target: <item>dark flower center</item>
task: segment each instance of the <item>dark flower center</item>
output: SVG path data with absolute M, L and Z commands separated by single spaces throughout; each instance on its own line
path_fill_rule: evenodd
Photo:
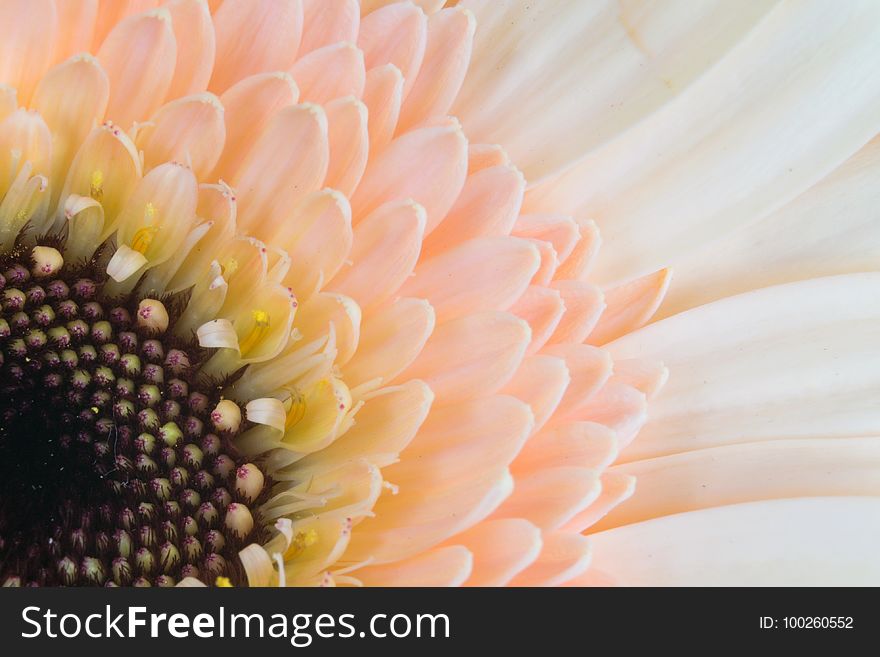
M 203 378 L 198 369 L 209 354 L 190 337 L 175 336 L 174 322 L 186 305 L 186 295 L 153 301 L 170 316 L 168 330 L 157 330 L 148 322 L 150 309 L 138 304 L 148 295 L 138 289 L 124 298 L 105 298 L 103 268 L 96 259 L 86 264 L 39 268 L 33 249 L 20 247 L 0 257 L 0 524 L 0 583 L 7 586 L 66 585 L 172 586 L 187 576 L 212 584 L 221 576 L 238 585 L 247 584 L 237 552 L 248 544 L 266 539 L 257 509 L 267 495 L 266 488 L 242 485 L 242 479 L 255 469 L 236 450 L 232 440 L 244 427 L 218 420 L 216 410 L 227 382 Z

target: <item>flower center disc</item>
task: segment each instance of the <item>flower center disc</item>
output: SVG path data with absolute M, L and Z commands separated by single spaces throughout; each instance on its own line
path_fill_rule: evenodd
M 252 467 L 237 452 L 232 441 L 242 427 L 217 416 L 224 382 L 205 380 L 197 370 L 208 354 L 194 343 L 173 336 L 173 322 L 186 305 L 185 295 L 147 304 L 135 294 L 109 300 L 103 293 L 103 269 L 94 261 L 84 265 L 42 266 L 33 249 L 18 248 L 0 257 L 0 517 L 0 583 L 6 586 L 71 585 L 172 586 L 187 576 L 212 584 L 221 576 L 240 586 L 247 583 L 237 554 L 242 547 L 265 538 L 257 510 L 267 490 L 241 484 Z M 154 322 L 153 311 L 167 311 L 169 331 Z

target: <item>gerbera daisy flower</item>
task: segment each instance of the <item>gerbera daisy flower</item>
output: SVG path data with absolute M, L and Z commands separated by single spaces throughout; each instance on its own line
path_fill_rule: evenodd
M 878 41 L 871 2 L 844 12 L 808 3 L 647 7 L 580 3 L 306 0 L 153 1 L 1 0 L 0 5 L 0 565 L 3 585 L 520 585 L 711 582 L 745 574 L 760 582 L 812 572 L 823 547 L 797 545 L 817 514 L 834 525 L 832 549 L 846 549 L 861 574 L 875 535 L 853 547 L 852 515 L 876 514 L 876 468 L 853 478 L 854 463 L 872 463 L 872 411 L 844 430 L 826 403 L 804 408 L 804 395 L 828 396 L 815 380 L 833 358 L 864 358 L 858 336 L 840 325 L 875 318 L 877 281 L 869 274 L 794 283 L 715 302 L 720 297 L 772 284 L 865 268 L 830 264 L 809 244 L 776 238 L 771 231 L 801 231 L 847 188 L 873 151 L 880 83 L 869 74 Z M 747 265 L 754 242 L 775 244 L 758 262 L 779 261 L 765 272 Z M 685 283 L 666 301 L 671 264 L 681 264 Z M 837 460 L 827 481 L 812 477 L 832 452 Z M 820 45 L 830 55 L 809 68 L 801 62 Z M 837 582 L 849 572 L 832 563 L 820 575 Z M 669 389 L 653 401 L 668 376 L 664 360 L 676 369 Z M 758 571 L 756 564 L 789 562 L 786 571 Z M 735 476 L 758 460 L 765 475 Z M 856 393 L 872 382 L 846 376 Z M 659 310 L 664 319 L 633 334 Z

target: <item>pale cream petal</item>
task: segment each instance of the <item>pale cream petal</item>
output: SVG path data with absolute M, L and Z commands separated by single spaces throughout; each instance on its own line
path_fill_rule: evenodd
M 467 169 L 467 141 L 458 123 L 418 129 L 400 136 L 368 164 L 366 172 L 352 199 L 352 205 L 356 220 L 364 217 L 381 205 L 391 200 L 411 198 L 424 207 L 427 213 L 427 228 L 429 233 L 440 222 L 456 200 L 463 185 Z
M 297 102 L 299 95 L 298 89 L 289 74 L 280 72 L 257 73 L 241 80 L 224 92 L 220 99 L 225 111 L 226 139 L 223 154 L 214 171 L 214 178 L 230 180 L 243 158 L 253 145 L 256 135 L 261 134 L 277 111 Z
M 880 414 L 874 397 L 880 388 L 876 334 L 880 320 L 880 274 L 854 274 L 776 286 L 715 302 L 655 323 L 609 345 L 614 358 L 662 358 L 673 373 L 663 392 L 651 401 L 650 420 L 623 458 L 635 460 L 695 449 L 736 443 L 787 438 L 876 435 L 880 432 Z
M 656 317 L 664 317 L 718 299 L 762 287 L 815 277 L 874 270 L 880 258 L 880 232 L 876 231 L 876 208 L 880 202 L 880 188 L 873 183 L 880 174 L 880 139 L 876 138 L 820 182 L 775 212 L 757 222 L 741 222 L 728 234 L 706 246 L 677 258 L 675 264 L 675 280 Z
M 17 89 L 19 102 L 27 104 L 38 81 L 53 61 L 53 47 L 60 28 L 58 15 L 54 3 L 50 0 L 8 0 L 0 4 L 0 84 L 7 84 Z
M 0 123 L 0 197 L 6 194 L 8 188 L 26 164 L 30 163 L 30 174 L 47 175 L 51 172 L 52 143 L 50 130 L 39 113 L 18 108 Z
M 453 537 L 452 542 L 463 545 L 473 554 L 474 566 L 473 572 L 466 582 L 466 586 L 504 586 L 517 574 L 536 560 L 542 548 L 541 531 L 528 521 L 521 519 L 501 519 L 482 522 L 472 529 Z
M 440 322 L 455 319 L 480 310 L 507 310 L 522 296 L 539 266 L 539 256 L 534 246 L 528 241 L 503 236 L 475 238 L 423 262 L 415 270 L 414 276 L 402 286 L 401 295 L 429 298 Z
M 166 6 L 172 16 L 172 24 L 177 44 L 177 51 L 175 69 L 168 96 L 172 99 L 205 91 L 213 70 L 216 45 L 214 27 L 209 8 L 205 0 L 170 0 Z
M 411 274 L 419 256 L 426 218 L 424 208 L 411 201 L 397 201 L 382 206 L 365 218 L 354 230 L 353 244 L 349 256 L 351 264 L 343 268 L 334 278 L 328 288 L 354 298 L 366 313 L 395 296 L 399 288 Z M 423 296 L 416 293 L 407 296 Z
M 338 190 L 347 196 L 351 195 L 361 178 L 365 169 L 370 149 L 368 127 L 368 111 L 366 105 L 352 96 L 336 99 L 326 105 L 330 158 L 326 178 L 324 184 Z
M 358 45 L 364 53 L 365 64 L 368 69 L 392 63 L 400 72 L 404 78 L 403 98 L 407 95 L 414 84 L 425 53 L 427 41 L 427 19 L 423 11 L 411 3 L 399 2 L 384 7 L 370 13 L 363 18 L 358 36 Z
M 174 74 L 177 48 L 168 10 L 160 9 L 145 13 L 132 15 L 114 26 L 96 54 L 110 81 L 110 100 L 107 112 L 107 117 L 127 130 L 134 122 L 146 120 L 164 102 Z
M 513 494 L 503 502 L 492 516 L 496 518 L 525 518 L 543 530 L 550 531 L 560 528 L 596 500 L 602 490 L 598 473 L 589 469 L 567 466 L 542 470 L 517 478 Z
M 770 499 L 812 496 L 880 496 L 880 438 L 874 437 L 764 441 L 703 449 L 638 461 L 614 468 L 614 472 L 635 476 L 638 480 L 639 494 L 619 507 L 593 529 L 598 531 L 663 516 L 711 507 Z
M 359 341 L 361 314 L 360 309 L 352 299 L 340 294 L 322 292 L 312 296 L 308 301 L 303 304 L 295 325 L 302 336 L 303 342 L 307 344 L 328 334 L 328 331 L 333 331 L 336 343 L 337 354 L 334 362 L 341 368 L 356 351 Z
M 670 285 L 672 274 L 671 269 L 663 269 L 654 273 L 605 291 L 605 300 L 607 307 L 595 328 L 589 335 L 588 344 L 602 345 L 639 328 L 650 320 L 660 305 Z
M 498 144 L 469 144 L 469 164 L 468 175 L 472 175 L 477 172 L 491 167 L 504 166 L 509 166 L 511 163 L 506 151 Z
M 314 103 L 325 104 L 337 98 L 348 96 L 360 98 L 364 89 L 366 73 L 362 51 L 349 42 L 341 42 L 315 50 L 298 60 L 290 70 L 291 75 L 300 89 L 302 99 Z M 332 75 L 328 75 L 328 71 L 333 71 Z
M 736 228 L 741 222 L 761 219 L 826 176 L 877 134 L 880 124 L 880 84 L 868 63 L 876 58 L 880 42 L 880 5 L 869 0 L 850 4 L 844 13 L 822 2 L 786 3 L 778 5 L 725 57 L 668 104 L 613 141 L 591 153 L 565 174 L 529 191 L 524 205 L 531 210 L 544 206 L 597 219 L 608 248 L 599 254 L 595 278 L 601 285 L 613 285 L 650 273 Z M 817 47 L 828 55 L 814 61 Z M 760 168 L 745 164 L 761 162 Z
M 668 516 L 591 535 L 595 561 L 622 585 L 651 586 L 874 586 L 880 584 L 880 564 L 876 557 L 880 544 L 880 497 L 808 497 L 737 504 Z
M 138 148 L 143 151 L 145 168 L 149 169 L 167 161 L 176 161 L 189 165 L 199 178 L 205 178 L 213 169 L 223 150 L 225 135 L 223 108 L 216 96 L 208 92 L 194 95 L 174 100 L 160 108 L 145 126 L 138 131 L 135 142 Z
M 397 123 L 402 98 L 403 78 L 399 70 L 393 65 L 380 66 L 367 71 L 362 100 L 368 109 L 368 128 L 371 154 L 375 155 L 391 142 Z
M 458 245 L 470 238 L 483 236 L 508 235 L 519 213 L 526 182 L 521 173 L 512 166 L 498 166 L 481 170 L 468 176 L 460 195 L 445 218 L 426 240 L 423 252 L 428 257 Z
M 429 384 L 436 395 L 438 404 L 450 404 L 493 394 L 511 379 L 521 362 L 530 339 L 530 330 L 525 322 L 507 313 L 499 312 L 482 312 L 439 325 L 414 363 L 397 378 L 419 378 Z
M 412 558 L 399 561 L 383 566 L 366 567 L 356 571 L 355 576 L 366 586 L 403 587 L 450 587 L 461 586 L 470 576 L 473 566 L 473 555 L 467 548 L 460 546 L 450 546 L 427 551 Z M 437 629 L 442 633 L 443 629 L 442 623 Z
M 696 79 L 726 55 L 778 3 L 758 0 L 734 3 L 712 0 L 695 4 L 686 0 L 667 0 L 658 4 L 638 0 L 585 2 L 573 0 L 551 3 L 534 3 L 527 0 L 465 0 L 460 4 L 476 13 L 477 29 L 472 66 L 454 108 L 471 134 L 480 140 L 502 143 L 532 182 L 610 141 L 683 92 Z
M 428 20 L 427 41 L 423 59 L 413 87 L 406 95 L 401 111 L 399 130 L 406 130 L 431 117 L 445 115 L 449 110 L 464 81 L 471 55 L 476 24 L 473 13 L 460 7 L 453 7 L 434 14 Z
M 435 326 L 435 317 L 433 309 L 427 301 L 421 299 L 401 298 L 393 303 L 365 317 L 361 330 L 360 347 L 344 369 L 345 379 L 355 386 L 377 378 L 389 382 L 413 362 L 420 352 Z
M 342 41 L 352 42 L 357 39 L 360 21 L 360 8 L 357 0 L 303 0 L 304 26 L 299 51 L 300 56 L 322 47 Z
M 225 0 L 213 16 L 217 48 L 215 63 L 208 89 L 220 95 L 241 79 L 258 73 L 288 70 L 295 60 L 300 43 L 303 25 L 303 8 L 300 0 L 271 0 L 255 3 L 250 0 Z
M 510 586 L 558 586 L 583 574 L 589 566 L 593 555 L 591 541 L 581 535 L 565 532 L 543 532 L 543 546 L 540 554 L 533 564 L 510 582 Z
M 0 123 L 11 114 L 14 112 L 17 107 L 17 93 L 14 87 L 0 83 Z

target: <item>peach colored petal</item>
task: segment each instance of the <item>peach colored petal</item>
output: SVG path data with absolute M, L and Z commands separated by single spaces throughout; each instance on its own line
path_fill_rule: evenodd
M 607 308 L 593 331 L 589 336 L 588 343 L 598 345 L 604 344 L 639 328 L 650 320 L 659 307 L 668 289 L 672 276 L 672 271 L 668 268 L 605 291 Z
M 508 313 L 496 312 L 482 312 L 439 325 L 416 360 L 399 378 L 419 378 L 425 380 L 435 392 L 438 404 L 454 403 L 490 395 L 507 383 L 520 365 L 530 338 L 528 324 Z
M 502 469 L 456 486 L 446 486 L 443 481 L 422 482 L 423 485 L 400 490 L 397 494 L 382 495 L 375 508 L 375 516 L 362 521 L 353 536 L 344 558 L 355 562 L 371 558 L 379 565 L 415 555 L 444 541 L 455 534 L 471 527 L 486 517 L 512 490 L 513 482 L 507 471 Z
M 539 258 L 535 247 L 526 241 L 504 236 L 472 239 L 431 259 L 426 260 L 417 266 L 413 277 L 402 286 L 401 293 L 408 296 L 422 296 L 430 299 L 440 322 L 458 318 L 480 310 L 507 310 L 523 294 L 539 265 Z
M 357 39 L 360 21 L 360 10 L 357 0 L 303 0 L 304 24 L 302 38 L 299 49 L 299 54 L 303 55 L 319 48 L 342 41 L 352 42 Z
M 606 426 L 592 422 L 573 422 L 544 429 L 531 437 L 512 465 L 512 472 L 516 476 L 540 470 L 565 466 L 580 467 L 600 471 L 609 466 L 617 456 L 617 440 L 613 431 Z
M 99 0 L 55 0 L 55 5 L 58 18 L 58 24 L 64 26 L 64 30 L 59 30 L 55 43 L 54 62 L 60 62 L 77 53 L 89 51 L 92 43 L 98 12 Z
M 532 333 L 532 338 L 527 353 L 532 354 L 540 350 L 546 343 L 555 330 L 561 320 L 566 309 L 558 290 L 531 285 L 510 309 L 512 313 L 528 322 Z
M 513 494 L 505 500 L 492 516 L 496 518 L 525 518 L 543 530 L 548 531 L 559 529 L 596 500 L 601 491 L 601 484 L 597 472 L 588 469 L 568 466 L 564 466 L 539 471 L 517 478 Z
M 549 242 L 553 245 L 560 262 L 565 262 L 572 254 L 582 237 L 577 223 L 570 216 L 557 214 L 526 214 L 518 217 L 512 231 L 512 235 L 531 238 Z M 575 275 L 569 278 L 577 278 Z
M 170 13 L 177 46 L 177 55 L 174 74 L 168 94 L 171 99 L 205 91 L 213 71 L 216 46 L 214 27 L 208 5 L 204 0 L 171 0 L 166 6 Z
M 403 78 L 399 70 L 391 64 L 374 68 L 367 71 L 362 101 L 368 107 L 368 126 L 370 146 L 370 154 L 374 156 L 390 143 L 393 137 L 399 115 L 402 98 Z
M 106 124 L 93 129 L 77 152 L 69 168 L 61 195 L 62 199 L 71 193 L 88 198 L 93 194 L 100 196 L 105 218 L 105 225 L 102 239 L 109 235 L 116 227 L 116 218 L 126 200 L 128 199 L 142 174 L 141 162 L 137 152 L 129 137 L 115 126 Z M 100 172 L 98 185 L 96 185 L 96 172 Z
M 424 250 L 425 256 L 429 257 L 474 237 L 509 234 L 519 212 L 525 187 L 525 181 L 520 172 L 511 166 L 499 166 L 482 170 L 468 176 L 457 200 L 445 218 L 426 240 Z
M 472 12 L 456 7 L 433 14 L 428 21 L 428 32 L 424 58 L 414 85 L 406 96 L 402 107 L 399 129 L 406 130 L 433 116 L 445 115 L 449 110 L 463 82 L 470 59 L 476 23 Z
M 556 273 L 557 277 L 561 279 L 583 280 L 592 265 L 601 244 L 601 238 L 595 222 L 588 220 L 575 220 L 578 225 L 580 236 L 571 254 L 560 265 Z
M 410 201 L 395 201 L 380 207 L 355 227 L 352 248 L 349 255 L 351 265 L 345 268 L 333 279 L 330 288 L 352 297 L 367 312 L 395 295 L 400 287 L 411 274 L 419 255 L 425 224 L 425 213 L 422 207 Z
M 440 408 L 433 408 L 415 438 L 407 448 L 405 458 L 383 470 L 388 480 L 404 489 L 419 487 L 420 482 L 441 482 L 451 487 L 507 466 L 511 463 L 531 433 L 534 423 L 531 411 L 525 403 L 507 395 L 497 395 Z
M 111 90 L 107 116 L 127 130 L 133 122 L 145 120 L 163 103 L 173 78 L 177 48 L 169 13 L 165 8 L 144 13 L 132 15 L 114 26 L 101 45 L 97 56 L 108 76 Z
M 53 48 L 59 28 L 58 17 L 54 3 L 49 0 L 9 0 L 0 4 L 0 84 L 9 84 L 18 90 L 19 103 L 27 104 L 35 86 L 53 60 Z
M 493 167 L 504 166 L 510 165 L 510 160 L 503 148 L 499 145 L 495 144 L 471 144 L 469 147 L 469 164 L 468 175 L 473 175 L 479 171 Z
M 365 64 L 368 69 L 392 63 L 401 73 L 404 79 L 403 98 L 409 93 L 415 81 L 424 57 L 427 42 L 428 22 L 423 11 L 411 3 L 400 2 L 383 7 L 368 14 L 362 20 L 358 37 L 358 45 L 364 52 Z
M 419 299 L 403 298 L 365 317 L 361 333 L 360 348 L 345 368 L 345 378 L 354 386 L 376 378 L 386 381 L 392 380 L 415 360 L 434 329 L 435 317 L 433 309 L 427 301 Z
M 580 416 L 592 397 L 603 387 L 611 374 L 613 367 L 611 358 L 605 351 L 586 345 L 567 344 L 546 346 L 541 353 L 563 358 L 569 370 L 572 380 L 553 419 L 554 425 L 568 420 L 583 419 Z
M 147 11 L 156 8 L 160 0 L 99 0 L 97 15 L 93 32 L 91 52 L 98 50 L 114 26 L 126 18 L 134 14 Z
M 470 576 L 473 566 L 473 556 L 469 550 L 461 546 L 449 546 L 428 551 L 411 558 L 398 561 L 388 565 L 367 567 L 357 570 L 355 575 L 365 586 L 408 587 L 450 587 L 461 586 Z M 443 631 L 442 624 L 437 630 Z
M 556 273 L 559 266 L 559 261 L 555 250 L 551 242 L 532 239 L 530 238 L 525 241 L 531 242 L 539 251 L 541 263 L 539 268 L 532 280 L 532 284 L 538 286 L 546 287 L 550 285 Z
M 267 0 L 255 3 L 250 0 L 224 0 L 213 17 L 216 36 L 217 50 L 213 72 L 208 88 L 219 95 L 244 78 L 258 73 L 288 70 L 295 60 L 301 39 L 303 24 L 303 8 L 300 0 Z
M 617 359 L 614 363 L 614 373 L 611 379 L 612 381 L 629 385 L 644 393 L 648 400 L 663 387 L 669 377 L 669 370 L 662 361 L 651 359 Z
M 595 532 L 594 526 L 614 509 L 633 496 L 637 485 L 637 478 L 618 472 L 612 471 L 603 473 L 600 478 L 602 489 L 600 496 L 588 507 L 573 517 L 562 529 L 575 533 L 581 533 L 588 529 Z
M 328 130 L 326 115 L 319 105 L 303 104 L 283 108 L 277 112 L 243 159 L 231 182 L 240 192 L 238 217 L 240 229 L 258 236 L 279 227 L 290 217 L 291 210 L 298 200 L 319 189 L 323 182 L 329 161 Z
M 322 292 L 314 295 L 300 306 L 301 310 L 297 316 L 295 326 L 300 332 L 306 344 L 327 335 L 330 330 L 334 332 L 338 354 L 334 362 L 342 367 L 356 351 L 359 341 L 361 315 L 359 307 L 350 299 L 343 295 Z
M 510 582 L 510 586 L 557 586 L 584 573 L 589 567 L 592 557 L 591 541 L 581 535 L 564 532 L 544 532 L 543 537 L 543 547 L 540 554 L 533 564 Z
M 427 233 L 434 229 L 452 206 L 464 183 L 467 167 L 467 142 L 457 123 L 427 127 L 407 133 L 397 138 L 373 160 L 369 162 L 366 172 L 352 199 L 355 221 L 359 220 L 387 201 L 398 199 L 411 198 L 424 207 L 427 213 Z
M 109 84 L 107 76 L 96 59 L 90 55 L 77 55 L 51 68 L 38 84 L 31 104 L 44 118 L 53 136 L 53 153 L 52 180 L 62 180 L 76 152 L 96 123 L 103 118 L 109 98 Z M 60 187 L 54 191 L 56 195 L 61 192 Z
M 592 284 L 580 281 L 568 281 L 564 280 L 552 282 L 552 287 L 560 292 L 566 311 L 552 336 L 548 342 L 552 344 L 568 342 L 577 343 L 583 342 L 600 320 L 606 307 L 605 298 L 601 290 Z
M 368 129 L 368 111 L 365 104 L 351 95 L 331 102 L 324 107 L 327 113 L 330 157 L 325 185 L 338 190 L 347 196 L 351 195 L 361 178 L 365 169 L 370 148 Z
M 357 414 L 357 421 L 348 431 L 326 448 L 297 462 L 297 471 L 307 476 L 314 470 L 334 467 L 352 459 L 365 458 L 378 465 L 385 466 L 397 459 L 399 454 L 412 440 L 427 417 L 434 396 L 428 386 L 419 381 L 410 381 L 398 386 L 383 388 L 371 394 Z
M 280 225 L 270 241 L 284 246 L 292 259 L 286 279 L 297 296 L 304 301 L 324 286 L 325 282 L 335 276 L 347 258 L 352 244 L 351 214 L 346 198 L 337 192 L 326 189 L 309 195 L 296 206 L 285 224 Z
M 569 372 L 563 359 L 540 355 L 534 355 L 526 357 L 512 380 L 501 390 L 502 394 L 510 395 L 528 404 L 534 416 L 534 431 L 539 431 L 555 411 L 570 382 Z
M 212 171 L 223 149 L 225 138 L 223 108 L 218 99 L 212 94 L 206 92 L 174 100 L 160 108 L 153 116 L 148 124 L 138 131 L 135 144 L 144 152 L 144 166 L 148 169 L 167 161 L 177 161 L 189 165 L 199 178 L 205 178 Z
M 299 87 L 303 100 L 324 104 L 341 97 L 348 96 L 360 98 L 364 89 L 366 74 L 362 52 L 350 42 L 341 42 L 315 50 L 298 60 L 289 71 Z M 333 71 L 333 75 L 328 75 L 328 71 Z
M 221 96 L 220 100 L 225 110 L 226 140 L 223 154 L 214 171 L 214 177 L 218 179 L 229 179 L 239 166 L 241 160 L 253 145 L 254 136 L 262 133 L 273 116 L 281 109 L 296 103 L 299 97 L 299 92 L 291 77 L 286 73 L 269 72 L 256 74 L 238 81 Z
M 51 170 L 52 144 L 50 130 L 39 113 L 19 108 L 10 114 L 0 125 L 0 193 L 5 194 L 7 185 L 11 183 L 25 163 L 30 162 L 32 166 L 32 174 L 49 174 Z
M 644 424 L 647 418 L 647 406 L 645 394 L 628 385 L 614 382 L 609 382 L 594 396 L 585 403 L 576 413 L 576 419 L 588 420 L 606 425 L 616 432 L 621 450 L 629 444 Z
M 0 123 L 11 114 L 14 112 L 17 107 L 17 94 L 15 88 L 4 84 L 0 84 Z
M 474 568 L 471 577 L 466 581 L 466 586 L 504 586 L 517 574 L 532 563 L 538 556 L 541 550 L 542 542 L 541 531 L 530 522 L 520 519 L 502 519 L 486 521 L 453 538 L 453 542 L 463 545 L 473 554 Z

